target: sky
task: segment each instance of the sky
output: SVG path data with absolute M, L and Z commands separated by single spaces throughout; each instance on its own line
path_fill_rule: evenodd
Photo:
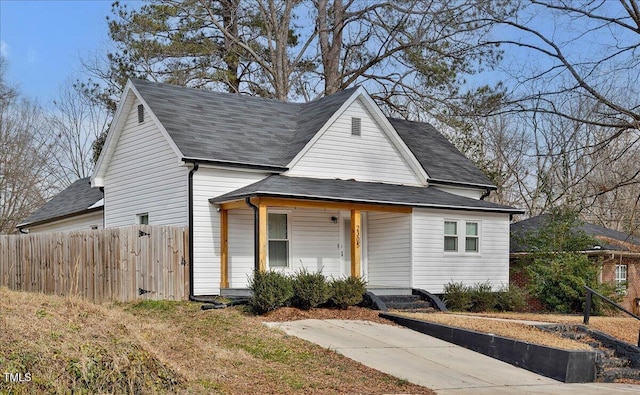
M 105 52 L 109 44 L 106 16 L 110 15 L 112 0 L 0 0 L 0 52 L 7 62 L 6 79 L 11 85 L 17 85 L 24 96 L 34 99 L 45 105 L 56 97 L 61 86 L 67 81 L 83 77 L 81 59 L 96 53 Z M 134 6 L 140 1 L 126 1 Z

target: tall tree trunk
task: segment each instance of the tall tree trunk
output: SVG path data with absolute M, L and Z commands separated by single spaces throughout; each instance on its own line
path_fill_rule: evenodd
M 340 90 L 342 82 L 340 70 L 340 58 L 342 50 L 342 33 L 344 26 L 345 10 L 342 0 L 334 0 L 333 4 L 329 5 L 328 0 L 318 0 L 316 5 L 318 14 L 317 17 L 317 26 L 325 84 L 324 95 L 330 95 Z

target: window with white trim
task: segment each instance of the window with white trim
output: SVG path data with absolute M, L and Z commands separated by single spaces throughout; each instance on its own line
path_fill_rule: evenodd
M 479 224 L 476 222 L 465 222 L 465 252 L 479 252 Z
M 453 252 L 458 251 L 457 221 L 445 221 L 444 226 L 444 251 Z
M 268 213 L 268 263 L 269 267 L 289 267 L 289 238 L 290 234 L 289 229 L 288 213 Z
M 475 221 L 449 220 L 445 220 L 444 225 L 444 252 L 451 252 L 478 253 L 480 250 L 480 223 Z M 463 241 L 463 245 L 459 244 Z
M 618 285 L 626 285 L 627 281 L 627 265 L 616 265 L 615 270 L 615 283 Z

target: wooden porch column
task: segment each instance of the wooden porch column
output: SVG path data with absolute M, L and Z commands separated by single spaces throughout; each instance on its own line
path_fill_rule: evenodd
M 221 250 L 220 256 L 221 274 L 220 288 L 229 288 L 228 275 L 228 210 L 221 209 L 220 213 L 220 226 L 221 236 L 220 240 Z
M 360 277 L 361 273 L 361 214 L 360 210 L 351 210 L 351 239 L 350 237 L 351 245 L 351 277 Z
M 258 245 L 259 249 L 259 270 L 263 272 L 266 271 L 267 265 L 267 213 L 267 206 L 262 203 L 258 203 L 259 219 L 259 241 Z

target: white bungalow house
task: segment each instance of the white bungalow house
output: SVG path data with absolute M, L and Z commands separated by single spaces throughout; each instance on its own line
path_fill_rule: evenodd
M 290 103 L 160 84 L 136 79 L 127 83 L 91 183 L 104 191 L 104 228 L 139 224 L 188 226 L 190 244 L 191 296 L 226 294 L 246 287 L 253 269 L 292 272 L 304 268 L 330 276 L 359 275 L 365 277 L 370 287 L 420 288 L 438 294 L 449 281 L 472 283 L 488 281 L 497 287 L 509 281 L 509 216 L 522 211 L 482 200 L 496 187 L 441 134 L 428 124 L 387 118 L 361 86 L 307 103 Z

